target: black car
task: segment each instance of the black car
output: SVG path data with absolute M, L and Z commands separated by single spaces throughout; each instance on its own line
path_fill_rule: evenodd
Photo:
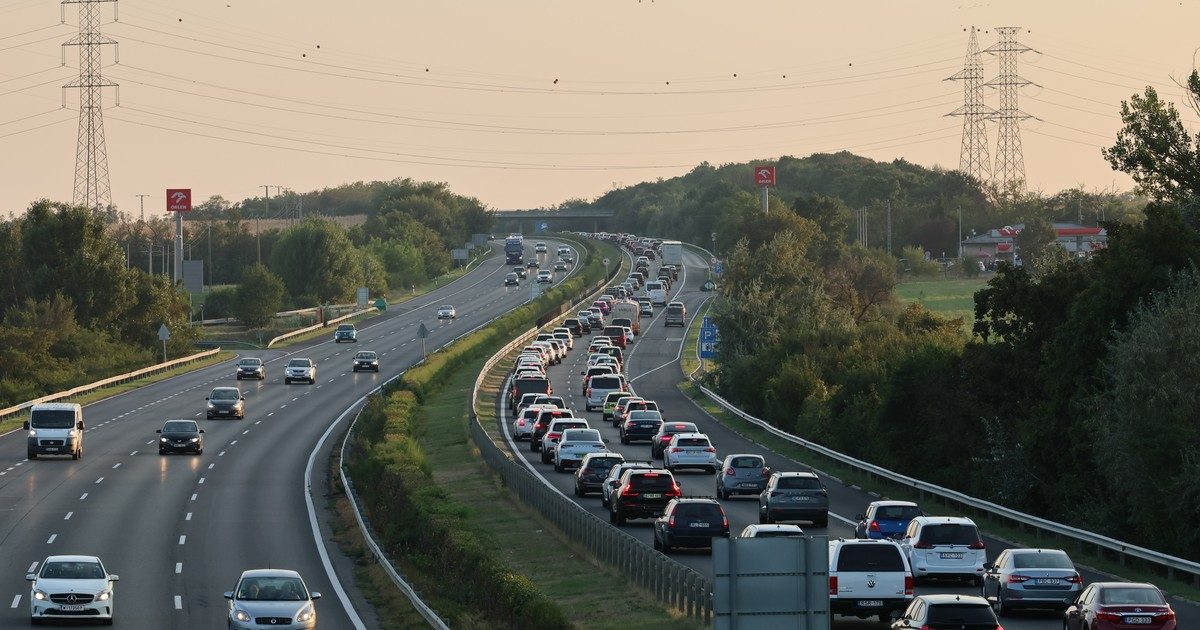
M 572 336 L 578 338 L 582 337 L 584 333 L 582 325 L 578 318 L 569 318 L 563 321 L 563 326 L 565 327 L 571 332 Z
M 953 628 L 959 630 L 1003 630 L 989 602 L 981 597 L 965 595 L 936 594 L 934 595 L 921 595 L 914 598 L 902 614 L 901 618 L 891 625 L 891 629 L 898 630 L 928 628 Z
M 673 499 L 681 497 L 681 490 L 671 472 L 661 469 L 632 469 L 625 472 L 618 484 L 610 493 L 610 522 L 621 524 L 632 518 L 656 518 L 662 514 L 667 504 Z
M 530 269 L 537 269 L 541 266 L 537 260 L 531 260 L 526 263 L 526 267 Z
M 247 357 L 239 360 L 237 364 L 236 379 L 241 380 L 244 378 L 252 378 L 260 380 L 265 380 L 265 367 L 263 361 L 259 358 L 253 358 Z
M 698 433 L 699 431 L 696 424 L 689 422 L 664 422 L 661 427 L 658 433 L 653 436 L 651 443 L 652 457 L 657 458 L 661 458 L 666 447 L 670 442 L 673 436 L 678 433 Z
M 206 399 L 207 403 L 206 418 L 211 419 L 215 417 L 235 417 L 241 419 L 245 418 L 244 402 L 245 398 L 237 387 L 215 387 Z
M 373 351 L 361 351 L 356 354 L 354 360 L 352 367 L 352 372 L 358 372 L 359 370 L 379 372 L 379 361 L 377 353 Z
M 516 274 L 521 279 L 527 279 L 527 271 L 525 267 L 519 265 L 512 268 L 512 272 Z
M 195 420 L 185 419 L 167 421 L 162 428 L 155 431 L 160 435 L 158 451 L 161 456 L 173 452 L 191 452 L 199 456 L 203 451 L 203 438 L 204 430 L 199 428 Z
M 600 453 L 590 453 L 585 456 L 575 474 L 574 494 L 579 498 L 590 492 L 597 492 L 601 490 L 604 481 L 613 467 L 625 461 L 621 454 L 607 452 Z
M 629 444 L 636 440 L 644 440 L 653 441 L 655 437 L 659 432 L 663 424 L 661 419 L 650 417 L 629 417 L 628 412 L 626 421 L 620 423 L 619 428 L 620 440 L 622 444 Z
M 532 430 L 530 450 L 534 452 L 541 452 L 542 439 L 548 430 L 550 425 L 554 420 L 563 419 L 568 419 L 574 417 L 572 411 L 565 409 L 542 409 L 535 417 L 535 422 Z M 579 428 L 586 428 L 586 424 L 585 426 Z
M 666 507 L 663 514 L 654 522 L 654 548 L 668 554 L 675 547 L 712 547 L 712 540 L 718 537 L 729 538 L 728 520 L 720 504 L 715 498 L 678 498 L 671 501 Z

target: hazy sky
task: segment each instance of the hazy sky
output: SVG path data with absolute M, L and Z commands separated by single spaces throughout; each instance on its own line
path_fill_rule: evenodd
M 945 2 L 638 0 L 452 0 L 415 2 L 198 0 L 120 0 L 115 24 L 111 4 L 103 6 L 104 32 L 120 42 L 120 64 L 105 50 L 106 76 L 121 86 L 106 92 L 105 115 L 113 203 L 137 215 L 139 193 L 150 194 L 146 210 L 161 211 L 165 187 L 192 187 L 198 199 L 216 193 L 235 200 L 262 193 L 264 184 L 305 191 L 352 181 L 402 177 L 441 181 L 498 209 L 548 206 L 572 197 L 593 198 L 614 186 L 682 174 L 703 160 L 715 164 L 846 149 L 871 158 L 958 167 L 961 119 L 943 116 L 963 103 L 961 84 L 942 80 L 961 68 L 970 24 L 980 27 L 981 48 L 995 43 L 994 26 L 1022 26 L 1021 41 L 1040 51 L 1022 56 L 1020 74 L 1037 84 L 1021 91 L 1021 109 L 1039 118 L 1023 124 L 1024 155 L 1030 187 L 1052 192 L 1071 186 L 1128 189 L 1132 182 L 1109 168 L 1098 152 L 1119 129 L 1118 103 L 1151 83 L 1182 104 L 1172 79 L 1186 76 L 1200 41 L 1198 0 Z M 69 5 L 66 24 L 59 24 L 59 3 L 51 0 L 0 0 L 0 211 L 22 211 L 35 198 L 71 199 L 79 96 L 59 88 L 78 74 L 74 48 L 62 67 L 60 44 L 76 32 L 77 10 Z M 996 59 L 985 55 L 987 78 L 996 74 Z M 1185 112 L 1195 132 L 1196 114 Z

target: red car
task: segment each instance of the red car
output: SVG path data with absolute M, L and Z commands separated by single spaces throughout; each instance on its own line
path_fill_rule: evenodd
M 1157 630 L 1177 630 L 1176 616 L 1160 589 L 1149 583 L 1097 582 L 1089 585 L 1081 592 L 1076 602 L 1065 611 L 1064 630 L 1127 630 L 1133 628 Z
M 595 300 L 591 306 L 600 309 L 601 313 L 605 316 L 609 314 L 611 310 L 611 306 L 609 303 L 602 300 Z

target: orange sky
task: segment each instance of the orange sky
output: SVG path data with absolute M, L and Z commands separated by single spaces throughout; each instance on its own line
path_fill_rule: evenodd
M 120 107 L 114 91 L 107 92 L 105 114 L 113 203 L 137 215 L 138 193 L 148 194 L 147 211 L 160 211 L 166 187 L 192 187 L 198 199 L 216 193 L 234 200 L 261 193 L 263 184 L 305 191 L 352 181 L 404 177 L 448 182 L 453 189 L 501 209 L 547 206 L 572 197 L 592 198 L 615 186 L 682 174 L 701 161 L 720 163 L 846 149 L 874 158 L 958 167 L 961 120 L 943 116 L 962 103 L 961 85 L 943 80 L 961 68 L 968 27 L 1023 26 L 1022 41 L 1040 51 L 1021 58 L 1021 74 L 1039 85 L 1022 90 L 1021 109 L 1039 118 L 1023 124 L 1024 154 L 1030 186 L 1049 192 L 1072 186 L 1127 189 L 1132 182 L 1109 168 L 1098 153 L 1119 128 L 1118 103 L 1150 83 L 1176 98 L 1199 43 L 1200 1 L 841 2 L 672 0 L 567 1 L 533 0 L 420 2 L 191 0 L 120 0 L 118 22 L 104 25 L 104 33 L 120 41 L 120 64 L 105 50 L 106 76 L 120 84 Z M 75 10 L 59 25 L 59 3 L 46 0 L 0 0 L 0 211 L 20 211 L 36 198 L 70 199 L 73 183 L 78 94 L 69 91 L 64 111 L 60 86 L 77 76 L 75 51 L 61 67 L 59 43 L 74 34 Z M 985 57 L 988 79 L 996 73 L 995 60 Z M 995 34 L 984 32 L 980 46 L 994 44 Z

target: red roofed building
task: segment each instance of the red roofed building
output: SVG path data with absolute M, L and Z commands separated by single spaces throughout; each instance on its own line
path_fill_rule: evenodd
M 1014 239 L 1023 229 L 1023 223 L 990 230 L 986 234 L 975 235 L 963 241 L 962 246 L 964 255 L 982 258 L 1013 262 L 1014 248 Z M 1057 243 L 1067 251 L 1081 257 L 1086 257 L 1106 246 L 1107 234 L 1103 228 L 1083 226 L 1072 223 L 1054 223 L 1053 227 L 1057 235 Z

